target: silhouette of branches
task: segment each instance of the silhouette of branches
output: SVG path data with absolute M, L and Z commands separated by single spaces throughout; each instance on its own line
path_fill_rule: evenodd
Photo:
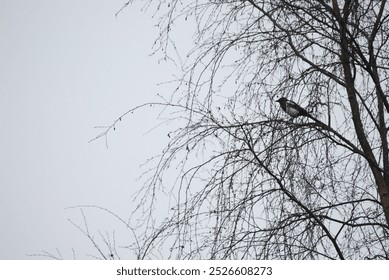
M 145 0 L 145 6 L 159 14 L 160 35 L 155 44 L 155 52 L 162 54 L 164 60 L 173 60 L 183 72 L 177 80 L 177 89 L 161 102 L 153 103 L 163 108 L 161 114 L 173 129 L 166 134 L 170 142 L 160 155 L 149 162 L 152 168 L 144 174 L 147 179 L 135 195 L 136 206 L 129 221 L 137 234 L 138 258 L 213 259 L 388 259 L 389 183 L 388 112 L 389 12 L 384 1 L 321 0 L 195 1 L 163 0 L 156 4 Z M 272 100 L 281 96 L 292 99 L 308 110 L 315 117 L 287 120 Z M 193 48 L 184 56 L 176 46 L 176 34 L 182 27 L 194 31 Z M 122 118 L 145 104 L 122 115 L 93 140 L 106 136 Z

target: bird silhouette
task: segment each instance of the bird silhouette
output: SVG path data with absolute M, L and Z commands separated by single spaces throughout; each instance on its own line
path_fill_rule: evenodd
M 279 98 L 276 102 L 280 103 L 281 108 L 290 116 L 293 118 L 295 118 L 301 116 L 305 116 L 310 117 L 311 115 L 303 108 L 296 103 L 284 97 Z
M 291 119 L 301 116 L 305 116 L 320 124 L 321 124 L 325 125 L 320 121 L 314 117 L 307 111 L 303 108 L 293 101 L 289 100 L 284 97 L 279 98 L 281 99 L 276 100 L 276 102 L 280 103 L 281 108 L 290 116 L 291 116 Z

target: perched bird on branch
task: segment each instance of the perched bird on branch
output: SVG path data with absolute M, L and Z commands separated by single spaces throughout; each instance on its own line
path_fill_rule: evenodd
M 279 102 L 282 109 L 289 115 L 293 118 L 295 118 L 299 116 L 304 116 L 311 117 L 311 116 L 305 109 L 301 107 L 296 103 L 283 97 L 279 99 L 275 102 Z
M 279 103 L 280 103 L 281 108 L 290 116 L 291 116 L 292 119 L 301 116 L 305 116 L 320 124 L 324 124 L 323 123 L 314 117 L 307 111 L 296 103 L 292 101 L 287 99 L 287 98 L 282 97 L 279 99 L 275 101 Z

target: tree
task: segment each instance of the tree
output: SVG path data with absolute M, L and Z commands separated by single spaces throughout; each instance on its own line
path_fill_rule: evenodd
M 173 60 L 182 70 L 182 75 L 177 81 L 177 90 L 155 105 L 163 106 L 162 114 L 172 122 L 177 122 L 175 130 L 169 132 L 170 143 L 155 162 L 156 166 L 137 195 L 137 206 L 130 221 L 133 229 L 138 232 L 137 245 L 133 246 L 138 258 L 219 259 L 389 259 L 389 174 L 388 121 L 389 10 L 385 0 L 266 0 L 192 1 L 164 0 L 156 4 L 146 1 L 147 9 L 155 9 L 159 17 L 160 36 L 156 42 L 156 47 L 166 60 Z M 290 121 L 274 101 L 282 96 L 295 101 L 307 109 L 314 118 L 300 117 Z M 176 45 L 175 31 L 193 27 L 194 47 L 184 57 Z M 159 205 L 163 205 L 163 194 L 169 198 L 169 211 L 166 220 L 158 219 Z M 134 110 L 129 110 L 97 138 L 108 134 L 117 122 Z M 176 181 L 169 180 L 173 173 Z

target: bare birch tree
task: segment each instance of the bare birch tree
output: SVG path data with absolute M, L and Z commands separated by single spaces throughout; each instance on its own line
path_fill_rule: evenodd
M 137 233 L 137 243 L 130 246 L 140 259 L 157 258 L 190 259 L 389 259 L 389 253 L 389 152 L 388 148 L 389 8 L 385 0 L 225 0 L 192 0 L 142 1 L 159 19 L 160 36 L 156 42 L 156 51 L 160 51 L 165 59 L 173 60 L 183 72 L 177 81 L 177 90 L 164 97 L 162 115 L 171 122 L 167 134 L 171 141 L 159 158 L 154 159 L 155 166 L 134 200 L 137 204 L 129 223 Z M 314 118 L 301 117 L 291 120 L 274 101 L 280 97 L 286 97 L 302 105 Z M 186 28 L 193 36 L 193 49 L 183 54 L 175 44 L 181 39 L 174 35 Z M 161 200 L 169 201 L 168 217 L 160 220 L 161 208 Z M 105 136 L 115 127 L 115 123 L 128 115 L 130 109 L 98 137 Z

